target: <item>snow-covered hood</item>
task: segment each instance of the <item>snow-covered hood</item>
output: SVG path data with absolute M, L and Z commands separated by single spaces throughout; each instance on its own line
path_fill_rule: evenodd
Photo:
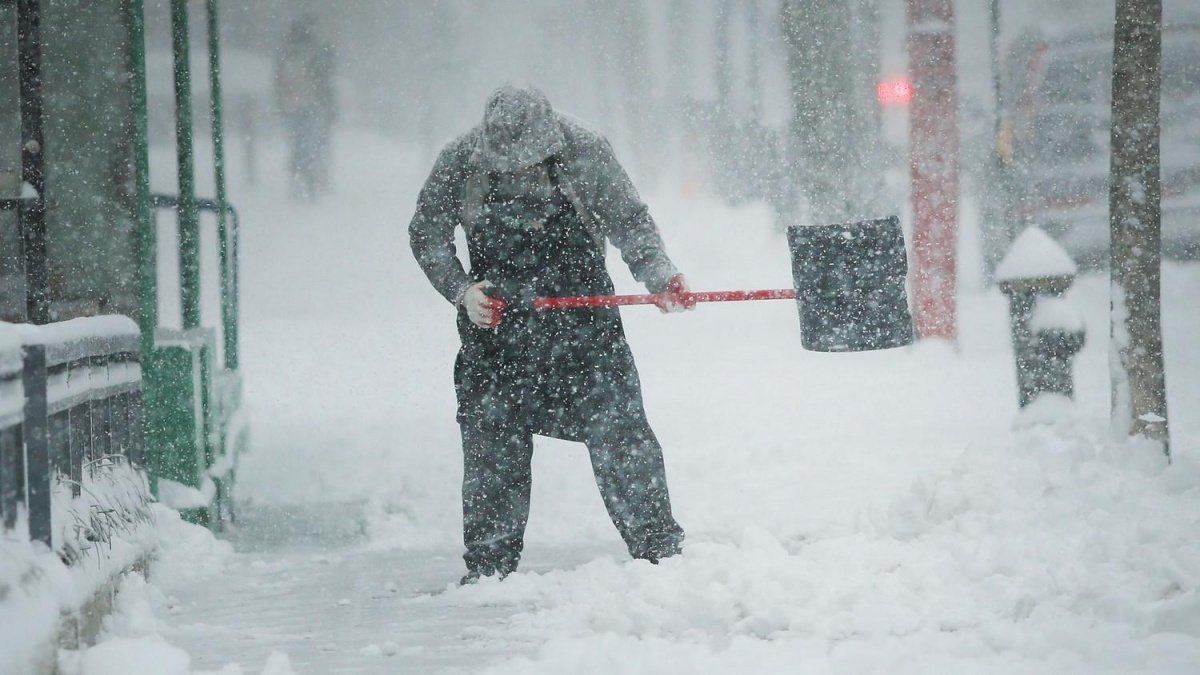
M 505 84 L 492 93 L 487 102 L 478 144 L 473 159 L 489 171 L 510 172 L 539 163 L 562 149 L 564 140 L 555 112 L 544 93 L 533 87 L 520 87 Z

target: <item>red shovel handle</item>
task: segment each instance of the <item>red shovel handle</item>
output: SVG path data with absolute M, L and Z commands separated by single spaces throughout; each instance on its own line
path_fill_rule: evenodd
M 648 305 L 655 304 L 669 294 L 620 295 L 582 296 L 544 298 L 534 298 L 533 307 L 538 310 L 592 307 L 607 307 L 629 305 Z M 743 290 L 696 292 L 687 292 L 675 295 L 682 302 L 726 302 L 789 299 L 796 299 L 795 289 L 764 289 L 762 290 Z

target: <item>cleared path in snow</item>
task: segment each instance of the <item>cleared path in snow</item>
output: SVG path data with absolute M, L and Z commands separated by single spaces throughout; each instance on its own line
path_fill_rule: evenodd
M 312 508 L 248 508 L 239 527 L 227 537 L 239 552 L 233 564 L 213 583 L 170 589 L 170 630 L 165 637 L 191 652 L 194 669 L 215 670 L 233 661 L 256 673 L 272 652 L 285 651 L 297 673 L 373 673 L 425 672 L 445 668 L 466 668 L 510 655 L 516 649 L 532 650 L 535 645 L 481 643 L 466 637 L 473 626 L 496 623 L 512 613 L 512 607 L 424 608 L 415 613 L 405 602 L 416 596 L 445 591 L 448 571 L 457 569 L 457 552 L 373 550 L 362 548 L 362 538 L 347 530 L 346 523 L 361 522 L 361 505 L 314 504 Z M 598 552 L 574 548 L 532 550 L 530 571 L 572 567 L 595 557 Z

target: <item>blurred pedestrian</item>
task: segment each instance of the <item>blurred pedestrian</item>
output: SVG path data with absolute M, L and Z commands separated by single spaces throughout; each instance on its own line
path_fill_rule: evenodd
M 332 47 L 318 36 L 316 17 L 306 15 L 296 19 L 289 29 L 279 50 L 275 73 L 275 99 L 285 130 L 289 147 L 288 165 L 290 190 L 294 197 L 313 199 L 324 193 L 329 185 L 332 128 L 338 114 L 334 81 L 334 55 Z

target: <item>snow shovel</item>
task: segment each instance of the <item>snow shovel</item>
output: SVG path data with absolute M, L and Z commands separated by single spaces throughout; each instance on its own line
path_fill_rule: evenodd
M 780 289 L 711 291 L 685 293 L 686 299 L 697 302 L 727 302 L 792 299 L 797 301 L 802 331 L 802 345 L 807 350 L 825 352 L 867 351 L 892 348 L 910 344 L 914 337 L 906 290 L 907 259 L 902 233 L 897 217 L 821 226 L 793 226 L 787 231 L 791 253 L 794 288 Z M 532 304 L 536 310 L 543 310 L 656 304 L 663 294 L 535 297 Z

